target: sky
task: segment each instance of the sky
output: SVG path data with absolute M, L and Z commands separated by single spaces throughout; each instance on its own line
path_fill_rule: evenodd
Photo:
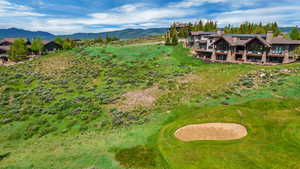
M 129 28 L 149 28 L 166 27 L 175 22 L 195 22 L 200 19 L 205 20 L 216 20 L 221 27 L 229 24 L 236 25 L 246 22 L 278 22 L 280 26 L 295 26 L 300 24 L 300 0 L 150 0 L 70 0 L 0 0 L 0 29 L 15 27 L 33 31 L 46 31 L 58 35 L 82 32 L 102 32 L 118 30 Z

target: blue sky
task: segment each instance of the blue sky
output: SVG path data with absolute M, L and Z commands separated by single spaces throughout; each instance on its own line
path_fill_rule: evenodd
M 296 0 L 163 0 L 139 0 L 141 1 L 133 0 L 0 0 L 0 28 L 6 28 L 15 27 L 35 31 L 47 31 L 56 34 L 68 34 L 80 32 L 100 32 L 124 29 L 127 28 L 141 28 L 166 27 L 175 21 L 182 22 L 194 22 L 200 19 L 206 20 L 211 19 L 215 20 L 222 26 L 229 24 L 237 25 L 246 21 L 255 22 L 271 22 L 276 21 L 282 26 L 295 26 L 300 24 L 300 1 Z

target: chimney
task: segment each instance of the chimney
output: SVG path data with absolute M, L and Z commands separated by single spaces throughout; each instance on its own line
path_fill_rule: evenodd
M 267 32 L 267 36 L 266 40 L 267 42 L 271 42 L 271 41 L 273 37 L 273 31 L 269 31 Z
M 237 37 L 233 37 L 233 42 L 236 43 L 238 39 Z
M 284 36 L 281 32 L 278 36 L 278 38 L 284 38 Z
M 224 35 L 224 31 L 222 30 L 218 30 L 217 33 L 219 35 Z

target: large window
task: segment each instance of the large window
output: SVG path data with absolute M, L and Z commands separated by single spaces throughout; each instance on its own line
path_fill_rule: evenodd
M 282 54 L 283 53 L 285 49 L 284 50 L 284 46 L 276 45 L 277 46 L 273 46 L 272 49 L 272 53 L 275 54 Z
M 259 43 L 251 43 L 250 45 L 249 43 L 248 50 L 249 53 L 258 54 L 262 54 L 264 49 L 263 45 L 262 45 Z
M 217 45 L 216 49 L 217 49 L 218 52 L 224 52 L 228 51 L 229 47 L 228 43 L 224 41 L 220 41 Z

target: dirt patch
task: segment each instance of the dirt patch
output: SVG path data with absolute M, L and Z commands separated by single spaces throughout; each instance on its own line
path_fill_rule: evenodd
M 178 82 L 181 84 L 189 83 L 194 81 L 202 79 L 197 75 L 195 74 L 190 73 L 192 74 L 189 74 L 182 76 L 184 77 L 179 78 Z
M 242 138 L 246 136 L 247 134 L 247 129 L 243 126 L 238 124 L 230 123 L 207 123 L 205 124 L 193 125 L 189 125 L 181 128 L 176 131 L 174 135 L 175 135 L 175 137 L 182 141 L 186 142 L 200 140 L 233 140 Z
M 154 105 L 154 103 L 159 96 L 160 90 L 159 91 L 158 87 L 153 87 L 147 89 L 139 90 L 128 92 L 123 95 L 122 96 L 123 100 L 119 103 L 118 104 L 119 109 L 122 110 L 126 110 L 133 109 L 140 106 L 145 107 L 150 107 Z
M 61 55 L 54 56 L 41 60 L 38 62 L 36 64 L 35 72 L 37 72 L 41 73 L 45 75 L 52 76 L 57 76 L 66 69 L 72 66 L 73 66 L 73 64 L 70 56 L 61 54 Z

